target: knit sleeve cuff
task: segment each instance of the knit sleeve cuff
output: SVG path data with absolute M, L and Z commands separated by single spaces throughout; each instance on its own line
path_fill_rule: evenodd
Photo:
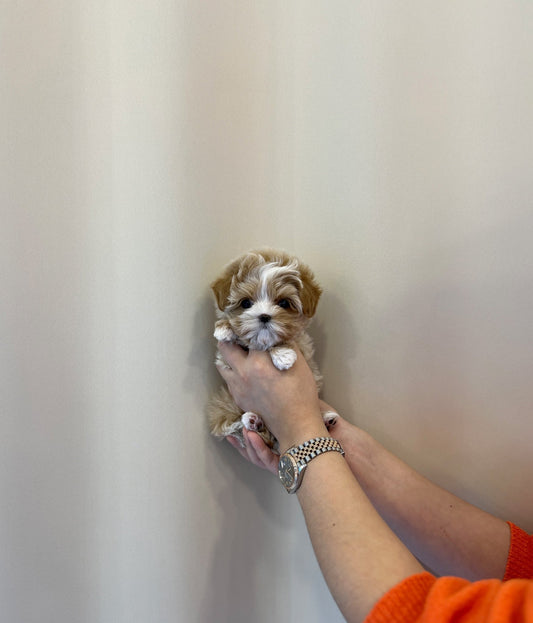
M 505 573 L 503 580 L 505 581 L 516 578 L 533 579 L 533 535 L 529 535 L 511 522 L 507 522 L 510 528 L 511 534 L 510 548 Z
M 426 599 L 429 592 L 436 580 L 435 576 L 427 572 L 423 572 L 409 577 L 403 580 L 384 595 L 375 605 L 363 623 L 400 623 L 413 621 L 417 619 L 423 610 Z

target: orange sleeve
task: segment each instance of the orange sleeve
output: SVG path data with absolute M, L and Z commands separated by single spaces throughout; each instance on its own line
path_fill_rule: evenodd
M 510 522 L 508 522 L 511 532 L 511 540 L 509 554 L 505 574 L 503 579 L 505 581 L 516 578 L 526 578 L 533 579 L 533 535 L 528 534 Z
M 522 623 L 533 623 L 533 537 L 509 522 L 511 533 L 510 547 L 504 580 L 485 580 L 474 582 L 452 577 L 438 578 L 427 572 L 408 577 L 393 588 L 378 602 L 365 620 L 365 623 L 514 623 L 518 621 Z
M 365 620 L 365 623 L 516 623 L 533 623 L 533 580 L 516 579 L 505 582 L 498 580 L 485 580 L 474 582 L 452 577 L 443 577 L 438 579 L 427 572 L 409 577 L 393 588 L 378 602 Z

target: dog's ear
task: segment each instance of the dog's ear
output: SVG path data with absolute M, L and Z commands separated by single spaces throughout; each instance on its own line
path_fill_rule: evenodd
M 299 270 L 302 283 L 302 289 L 300 293 L 300 297 L 302 304 L 303 313 L 306 317 L 310 318 L 314 316 L 318 302 L 322 293 L 322 289 L 318 284 L 311 270 L 306 265 L 300 265 Z
M 226 306 L 227 302 L 230 292 L 232 281 L 232 272 L 226 271 L 222 276 L 217 279 L 211 284 L 211 288 L 214 294 L 217 305 L 222 312 Z

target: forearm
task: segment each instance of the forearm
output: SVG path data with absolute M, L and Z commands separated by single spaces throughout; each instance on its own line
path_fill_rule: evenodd
M 432 570 L 442 575 L 458 575 L 473 580 L 490 577 L 503 578 L 508 553 L 510 536 L 508 525 L 503 521 L 467 503 L 423 477 L 385 449 L 368 434 L 340 419 L 338 429 L 333 432 L 345 447 L 347 462 L 374 506 L 412 552 Z
M 423 570 L 419 563 L 393 533 L 375 510 L 340 454 L 329 451 L 310 462 L 298 494 L 312 543 L 325 579 L 347 622 L 362 621 L 377 601 L 391 588 L 403 579 Z

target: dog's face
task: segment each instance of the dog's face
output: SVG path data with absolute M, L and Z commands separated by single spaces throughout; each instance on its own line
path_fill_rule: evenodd
M 279 344 L 289 342 L 305 328 L 314 314 L 322 291 L 309 268 L 301 263 L 297 259 L 282 252 L 268 250 L 248 253 L 233 261 L 224 272 L 211 286 L 215 295 L 219 316 L 227 321 L 241 344 L 257 350 L 265 350 Z

